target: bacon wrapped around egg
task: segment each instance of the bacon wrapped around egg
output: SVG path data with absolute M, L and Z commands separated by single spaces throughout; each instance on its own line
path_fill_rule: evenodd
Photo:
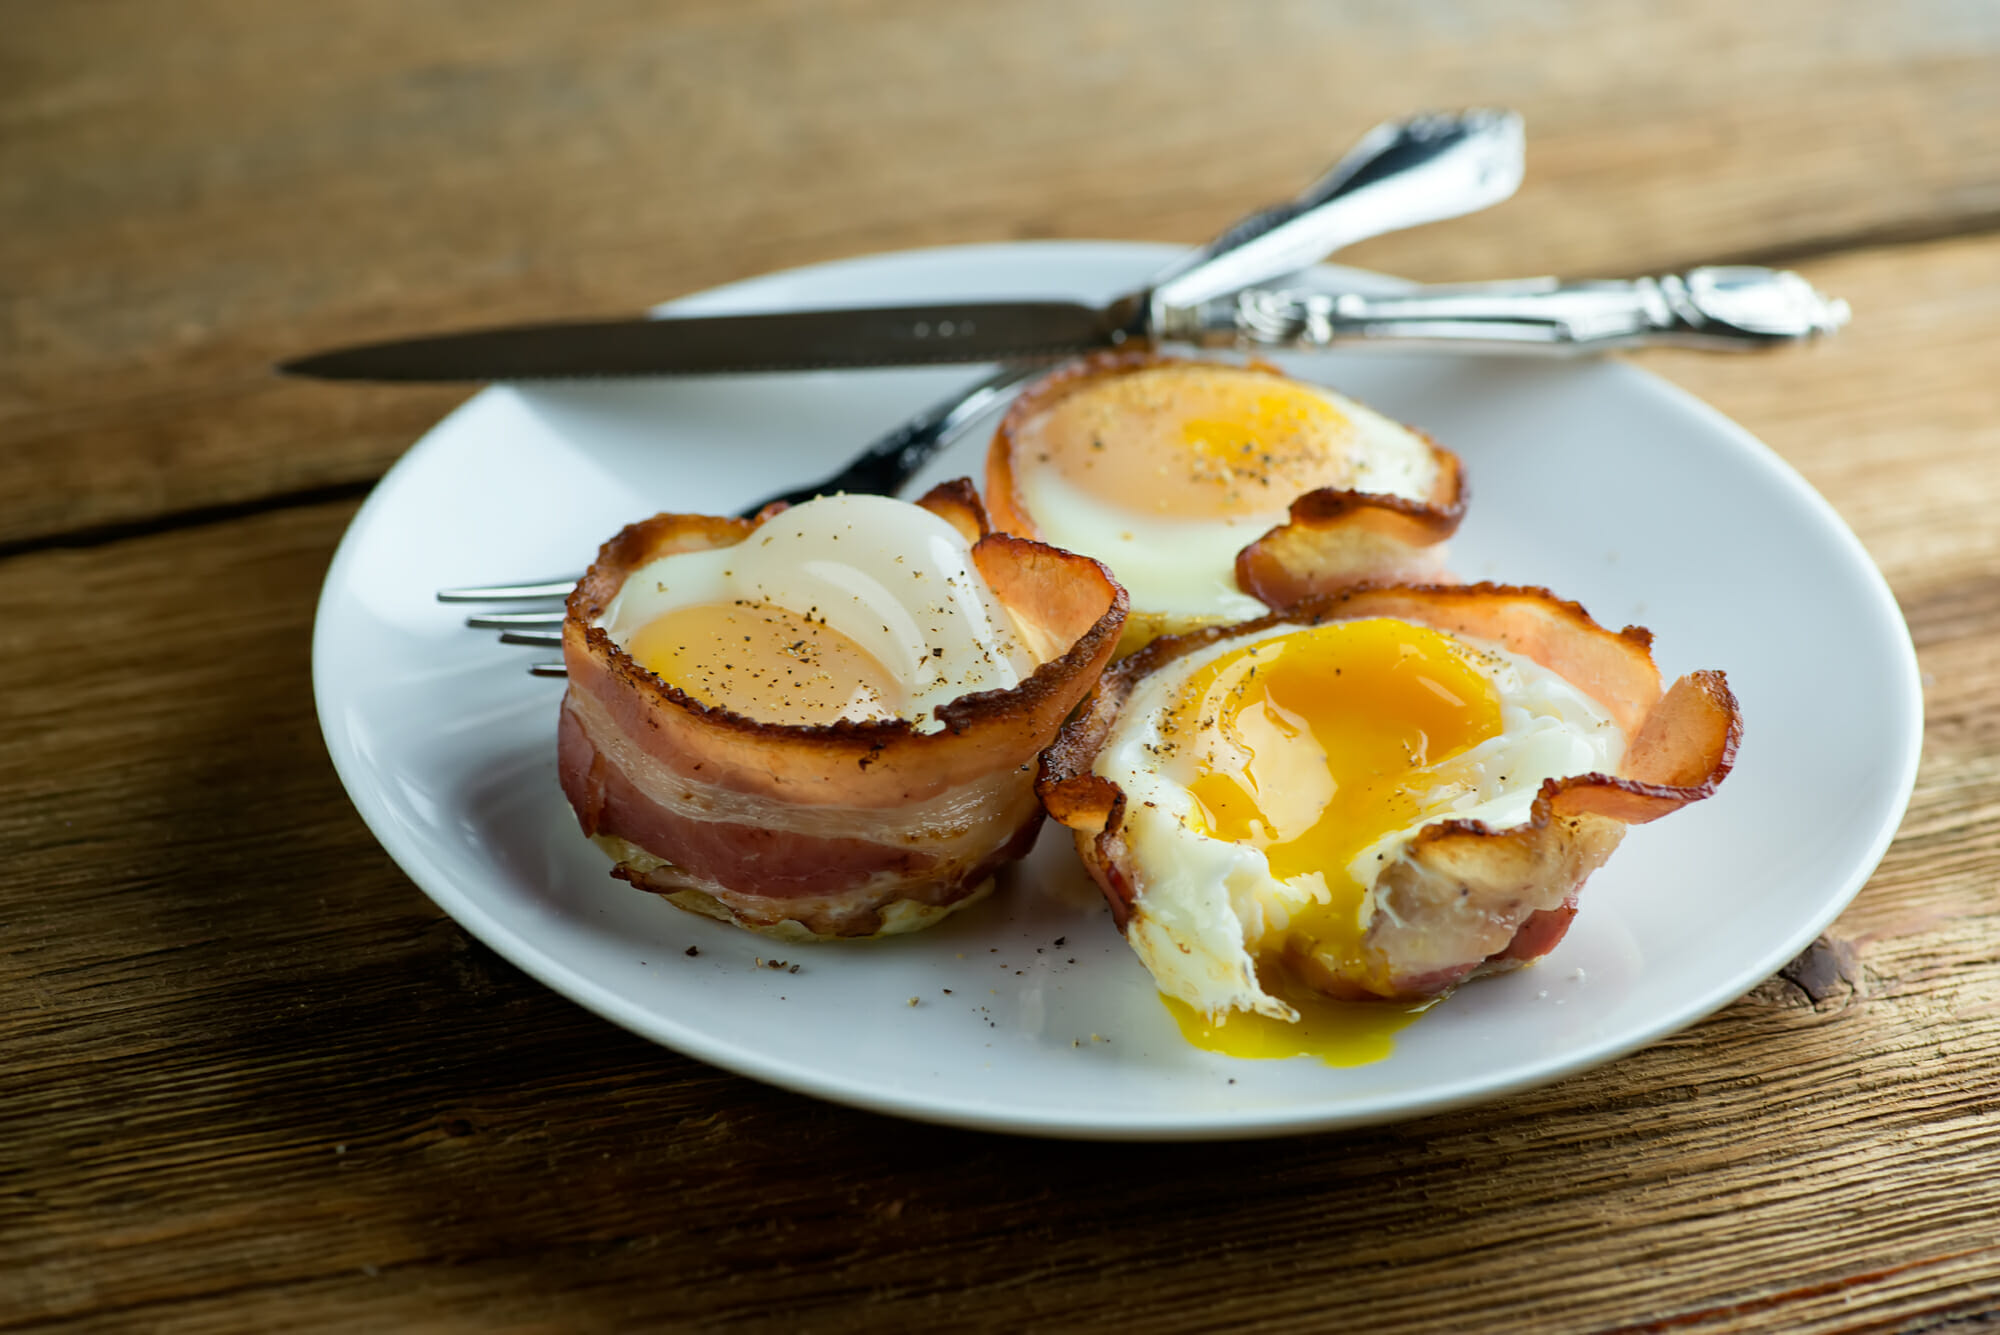
M 924 927 L 986 892 L 998 867 L 1027 853 L 1044 815 L 1033 790 L 1036 759 L 1109 661 L 1126 611 L 1125 594 L 1096 561 L 990 530 L 969 482 L 943 484 L 916 505 L 881 497 L 831 496 L 745 521 L 669 513 L 631 526 L 607 543 L 567 603 L 563 652 L 569 680 L 559 723 L 560 780 L 584 830 L 617 861 L 613 874 L 692 911 L 792 939 L 890 934 Z
M 1567 932 L 1582 885 L 1619 844 L 1625 829 L 1711 795 L 1731 767 L 1741 727 L 1737 706 L 1720 672 L 1692 672 L 1663 693 L 1644 629 L 1610 632 L 1544 589 L 1477 586 L 1375 586 L 1314 599 L 1250 623 L 1161 639 L 1112 667 L 1043 760 L 1040 791 L 1053 816 L 1074 831 L 1079 852 L 1163 994 L 1216 1018 L 1243 1010 L 1285 1021 L 1297 1017 L 1286 996 L 1420 1000 L 1547 953 Z
M 1308 596 L 1367 581 L 1443 579 L 1443 545 L 1462 519 L 1467 497 L 1458 459 L 1427 437 L 1329 389 L 1291 379 L 1272 366 L 1188 360 L 1139 351 L 1099 353 L 1068 364 L 1028 388 L 1005 416 L 988 452 L 986 497 L 998 527 L 1101 559 L 1127 588 L 1132 605 L 1123 648 L 1127 653 L 1155 635 L 1250 619 Z

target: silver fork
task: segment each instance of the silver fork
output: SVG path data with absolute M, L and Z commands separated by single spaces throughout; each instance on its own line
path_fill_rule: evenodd
M 773 503 L 793 504 L 835 492 L 893 495 L 929 458 L 956 439 L 975 418 L 1012 395 L 1042 367 L 1033 364 L 1004 366 L 967 389 L 929 407 L 869 445 L 844 468 L 821 481 L 766 497 L 740 512 L 742 518 L 751 518 Z M 465 618 L 469 628 L 498 631 L 502 644 L 549 648 L 561 646 L 562 608 L 544 610 L 478 613 Z M 567 598 L 580 575 L 520 584 L 439 589 L 437 601 L 448 603 L 515 603 Z M 531 675 L 559 677 L 566 675 L 560 660 L 530 664 Z

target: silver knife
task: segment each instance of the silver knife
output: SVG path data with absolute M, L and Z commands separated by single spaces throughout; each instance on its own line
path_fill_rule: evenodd
M 1511 196 L 1522 178 L 1524 155 L 1522 119 L 1507 110 L 1423 115 L 1378 127 L 1298 199 L 1245 220 L 1143 288 L 1101 307 L 1066 301 L 988 301 L 765 314 L 551 323 L 429 336 L 323 352 L 281 364 L 284 373 L 334 379 L 390 381 L 469 381 L 740 372 L 978 362 L 1048 360 L 1160 336 L 1170 312 L 1197 308 L 1249 283 L 1306 267 L 1354 240 L 1478 210 Z

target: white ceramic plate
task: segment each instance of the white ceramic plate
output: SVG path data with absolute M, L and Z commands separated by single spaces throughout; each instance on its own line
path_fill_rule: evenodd
M 553 732 L 561 684 L 524 674 L 536 651 L 500 647 L 431 598 L 436 587 L 575 572 L 620 525 L 659 510 L 731 513 L 762 494 L 823 473 L 877 433 L 985 370 L 944 368 L 493 389 L 477 395 L 419 442 L 372 493 L 336 553 L 317 614 L 313 677 L 332 760 L 362 816 L 393 857 L 448 914 L 531 975 L 618 1024 L 724 1068 L 831 1100 L 930 1120 L 1034 1134 L 1135 1139 L 1268 1135 L 1407 1117 L 1541 1083 L 1600 1063 L 1689 1024 L 1757 984 L 1809 942 L 1857 892 L 1891 840 L 1913 784 L 1922 712 L 1914 655 L 1895 603 L 1861 547 L 1827 504 L 1757 440 L 1701 403 L 1629 365 L 1365 354 L 1292 364 L 1436 435 L 1465 458 L 1475 498 L 1453 551 L 1461 575 L 1547 585 L 1582 602 L 1605 624 L 1648 624 L 1664 671 L 1725 668 L 1748 720 L 1740 762 L 1716 798 L 1637 831 L 1587 889 L 1573 931 L 1539 966 L 1467 987 L 1399 1034 L 1393 1056 L 1366 1067 L 1227 1059 L 1185 1045 L 1077 864 L 1065 834 L 1052 828 L 996 897 L 931 931 L 886 942 L 782 947 L 684 913 L 608 877 L 605 858 L 581 837 L 557 786 Z M 688 312 L 1000 296 L 1108 296 L 1139 284 L 1176 252 L 1155 245 L 1062 243 L 959 248 L 873 257 L 761 278 L 679 303 Z M 975 430 L 912 487 L 979 471 L 987 430 Z M 1326 268 L 1315 281 L 1378 288 L 1387 280 Z

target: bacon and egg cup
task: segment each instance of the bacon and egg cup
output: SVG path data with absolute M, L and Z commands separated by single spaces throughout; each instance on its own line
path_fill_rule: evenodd
M 997 868 L 1027 853 L 1044 816 L 1034 791 L 1036 759 L 1107 664 L 1123 627 L 1126 594 L 1096 561 L 991 530 L 969 482 L 942 484 L 916 504 L 875 496 L 830 496 L 747 520 L 666 514 L 629 527 L 607 543 L 569 600 L 563 634 L 569 684 L 558 725 L 560 780 L 584 830 L 615 859 L 613 874 L 693 912 L 790 939 L 887 935 L 924 927 L 985 894 Z
M 1040 791 L 1053 817 L 1072 829 L 1079 853 L 1161 993 L 1213 1018 L 1241 1011 L 1292 1022 L 1305 1002 L 1321 999 L 1418 1002 L 1548 953 L 1568 930 L 1584 881 L 1612 854 L 1626 829 L 1711 795 L 1732 766 L 1742 721 L 1721 672 L 1691 672 L 1663 692 L 1644 629 L 1608 630 L 1545 590 L 1492 585 L 1367 587 L 1314 599 L 1248 623 L 1159 639 L 1111 668 L 1043 760 Z
M 985 494 L 997 527 L 1101 559 L 1128 589 L 1132 607 L 1121 652 L 1129 652 L 1156 635 L 1251 619 L 1304 598 L 1366 581 L 1433 581 L 1443 578 L 1444 544 L 1463 516 L 1467 495 L 1458 459 L 1429 438 L 1331 389 L 1290 378 L 1273 366 L 1175 358 L 1143 350 L 1100 353 L 1067 364 L 1030 386 L 1007 412 L 989 448 Z

